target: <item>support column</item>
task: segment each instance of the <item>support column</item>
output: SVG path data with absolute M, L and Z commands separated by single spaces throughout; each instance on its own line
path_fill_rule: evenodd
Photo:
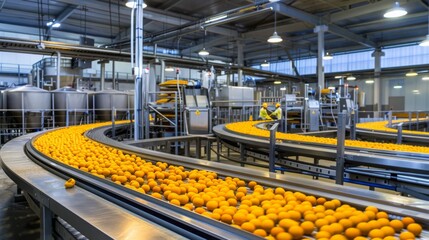
M 112 89 L 115 89 L 116 87 L 116 80 L 115 65 L 115 61 L 112 61 Z
M 321 91 L 321 90 L 325 88 L 324 68 L 323 57 L 325 52 L 324 49 L 324 34 L 328 29 L 329 28 L 325 25 L 319 25 L 314 28 L 314 32 L 318 34 L 318 44 L 317 65 L 318 85 L 318 96 L 320 99 Z
M 242 40 L 237 40 L 237 64 L 239 68 L 238 73 L 238 77 L 237 86 L 242 86 L 243 84 L 243 73 L 241 68 L 244 66 L 244 58 L 243 47 L 244 45 Z
M 381 96 L 381 57 L 386 55 L 385 54 L 385 53 L 380 50 L 382 49 L 377 49 L 372 53 L 372 57 L 374 57 L 374 78 L 373 95 L 374 117 L 380 117 L 381 107 L 381 101 L 382 103 Z
M 100 64 L 100 91 L 103 91 L 105 88 L 105 61 L 101 61 L 97 62 Z
M 136 8 L 131 10 L 132 12 L 131 16 L 134 16 L 135 11 L 135 18 L 131 17 L 132 27 L 135 20 L 135 28 L 130 30 L 135 32 L 135 38 L 131 38 L 131 44 L 133 47 L 135 58 L 135 64 L 132 59 L 133 72 L 135 76 L 135 88 L 134 117 L 134 139 L 137 140 L 142 139 L 143 135 L 143 117 L 142 108 L 145 104 L 143 94 L 143 89 L 145 88 L 145 84 L 143 80 L 143 7 L 142 9 L 143 0 L 137 0 Z

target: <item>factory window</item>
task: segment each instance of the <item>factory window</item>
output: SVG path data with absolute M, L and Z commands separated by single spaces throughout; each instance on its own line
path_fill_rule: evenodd
M 385 54 L 381 61 L 382 68 L 394 67 L 407 66 L 427 64 L 429 63 L 428 57 L 429 53 L 429 48 L 421 47 L 417 45 L 411 46 L 405 46 L 390 48 L 382 49 Z

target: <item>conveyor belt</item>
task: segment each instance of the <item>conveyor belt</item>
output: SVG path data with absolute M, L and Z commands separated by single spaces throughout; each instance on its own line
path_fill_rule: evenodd
M 119 187 L 114 184 L 73 169 L 60 169 L 66 166 L 54 166 L 59 164 L 48 161 L 44 162 L 51 167 L 56 167 L 56 171 L 71 175 L 78 179 L 78 187 L 68 190 L 63 189 L 64 179 L 59 178 L 46 171 L 34 171 L 32 165 L 21 172 L 17 169 L 12 169 L 14 158 L 4 161 L 12 151 L 22 151 L 22 147 L 29 138 L 25 136 L 21 139 L 14 140 L 9 143 L 11 148 L 1 149 L 0 156 L 4 162 L 3 166 L 8 174 L 16 181 L 25 186 L 23 189 L 29 192 L 35 192 L 34 197 L 39 196 L 38 192 L 45 188 L 51 179 L 55 179 L 55 184 L 51 185 L 58 191 L 52 194 L 56 197 L 70 197 L 69 193 L 79 192 L 81 197 L 92 199 L 96 198 L 105 201 L 113 209 L 107 209 L 98 215 L 93 216 L 95 222 L 99 221 L 101 225 L 105 219 L 115 219 L 110 215 L 110 211 L 127 211 L 122 208 L 122 204 L 130 205 L 136 214 L 143 214 L 139 204 L 146 205 L 146 210 L 155 209 L 160 213 L 153 213 L 158 219 L 146 217 L 152 223 L 147 223 L 142 216 L 130 215 L 137 220 L 147 224 L 161 223 L 165 219 L 161 215 L 169 211 L 170 219 L 184 227 L 183 231 L 190 231 L 183 226 L 187 225 L 190 228 L 194 228 L 194 237 L 187 235 L 189 237 L 198 238 L 202 227 L 208 232 L 204 234 L 214 234 L 209 238 L 236 239 L 249 239 L 258 238 L 253 235 L 224 224 L 190 212 L 161 201 L 151 202 L 146 197 L 125 188 Z M 103 134 L 111 127 L 104 127 L 88 132 L 87 136 L 95 140 L 131 153 L 136 153 L 148 160 L 166 162 L 170 164 L 181 165 L 189 169 L 201 169 L 215 172 L 223 176 L 238 177 L 245 180 L 253 180 L 265 186 L 277 186 L 294 191 L 298 191 L 313 195 L 339 199 L 343 202 L 359 207 L 373 205 L 396 216 L 411 215 L 422 224 L 429 223 L 429 211 L 426 207 L 429 203 L 425 201 L 369 191 L 365 190 L 319 182 L 316 185 L 314 181 L 274 174 L 259 170 L 247 169 L 244 173 L 243 168 L 184 157 L 142 149 L 117 142 L 108 138 Z M 80 218 L 90 215 L 96 205 L 88 204 L 87 208 L 75 209 L 75 215 Z M 128 222 L 117 221 L 117 223 L 127 223 L 122 225 L 114 226 L 108 225 L 100 226 L 100 231 L 106 228 L 107 234 L 111 232 L 110 228 L 116 229 L 129 226 Z M 43 177 L 45 181 L 40 185 L 36 185 L 32 182 L 37 175 L 46 173 L 50 174 Z M 116 200 L 111 200 L 120 206 L 109 204 L 106 193 L 107 189 L 112 194 L 117 195 Z M 152 233 L 157 233 L 155 230 L 164 231 L 162 224 L 154 224 L 151 229 Z M 103 196 L 101 198 L 86 190 L 81 188 L 91 189 Z M 79 207 L 75 199 L 71 197 L 70 202 L 75 208 Z M 72 219 L 64 219 L 71 222 L 73 226 L 80 223 Z M 147 236 L 144 231 L 139 231 L 139 236 Z M 80 225 L 86 225 L 87 221 L 81 220 Z M 173 234 L 169 236 L 177 239 L 177 235 Z M 179 232 L 182 236 L 190 233 Z M 87 229 L 87 226 L 80 226 L 83 230 Z M 16 141 L 21 141 L 20 147 Z M 428 237 L 427 232 L 422 235 Z M 170 234 L 167 229 L 165 234 Z M 23 177 L 26 181 L 20 181 Z M 85 235 L 86 231 L 80 231 Z M 127 234 L 133 234 L 129 230 Z M 95 239 L 102 239 L 100 236 Z M 42 169 L 36 165 L 37 169 Z M 36 157 L 40 159 L 41 155 Z
M 316 196 L 322 196 L 333 199 L 336 198 L 344 202 L 355 206 L 362 207 L 370 205 L 374 205 L 378 208 L 398 216 L 407 215 L 411 215 L 423 223 L 429 223 L 429 209 L 426 208 L 429 202 L 422 200 L 371 191 L 346 186 L 336 185 L 318 181 L 316 185 L 314 181 L 310 180 L 277 174 L 270 173 L 266 171 L 246 168 L 244 172 L 242 167 L 227 165 L 216 162 L 201 160 L 179 156 L 173 156 L 169 154 L 136 147 L 124 144 L 113 140 L 106 137 L 104 133 L 108 131 L 111 127 L 102 127 L 95 130 L 92 130 L 87 133 L 87 137 L 110 146 L 120 149 L 127 152 L 142 155 L 146 159 L 153 161 L 162 161 L 170 164 L 181 165 L 189 169 L 198 169 L 212 171 L 217 173 L 222 176 L 228 176 L 237 177 L 248 181 L 252 180 L 266 186 L 275 186 L 284 188 L 293 191 L 297 191 Z
M 368 149 L 362 149 L 347 147 L 345 153 L 346 162 L 353 164 L 401 170 L 419 173 L 429 173 L 429 155 L 424 154 L 396 152 L 392 151 L 384 151 Z M 293 142 L 285 142 L 281 143 L 276 143 L 276 150 L 284 153 L 288 153 L 292 155 L 296 155 L 327 159 L 336 159 L 336 147 L 328 145 Z M 260 147 L 268 149 L 269 145 L 269 141 L 265 139 L 253 137 L 231 132 L 225 129 L 225 125 L 218 125 L 213 128 L 213 132 L 222 139 L 255 147 Z

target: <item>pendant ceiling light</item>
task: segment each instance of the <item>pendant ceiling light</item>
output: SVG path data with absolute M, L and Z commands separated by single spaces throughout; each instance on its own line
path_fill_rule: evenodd
M 210 54 L 205 48 L 205 43 L 206 33 L 207 33 L 205 29 L 204 33 L 203 44 L 203 49 L 198 52 L 199 55 L 202 56 L 206 56 Z
M 390 9 L 386 11 L 386 12 L 383 16 L 386 18 L 394 18 L 401 17 L 407 14 L 407 12 L 404 8 L 400 7 L 399 2 L 395 2 L 393 8 Z
M 346 79 L 349 81 L 353 81 L 356 80 L 356 76 L 355 78 L 352 74 L 350 77 L 349 75 Z
M 174 68 L 170 66 L 169 66 L 165 68 L 165 71 L 168 72 L 174 72 Z
M 265 59 L 263 63 L 261 63 L 261 67 L 269 67 L 270 65 L 268 61 L 267 63 L 267 59 L 266 61 Z
M 418 73 L 412 70 L 409 71 L 411 72 L 406 73 L 406 77 L 411 77 L 419 75 L 418 74 Z
M 429 81 L 429 76 L 425 76 L 427 77 L 422 77 L 422 80 L 425 81 Z
M 428 11 L 428 35 L 426 35 L 426 39 L 422 41 L 419 45 L 419 46 L 428 47 L 429 47 L 429 9 Z M 429 0 L 428 0 L 428 4 L 429 4 Z
M 333 56 L 328 52 L 326 52 L 326 53 L 323 57 L 324 60 L 332 60 L 333 58 Z
M 198 54 L 202 56 L 206 56 L 210 54 L 204 47 L 203 49 L 198 52 Z
M 283 39 L 277 34 L 276 27 L 276 12 L 275 10 L 274 14 L 275 12 L 274 31 L 273 35 L 268 38 L 267 42 L 272 43 L 279 43 L 283 41 Z
M 125 3 L 126 7 L 131 8 L 135 8 L 137 4 L 137 1 L 135 0 L 127 0 L 126 5 Z M 147 7 L 147 4 L 143 3 L 145 2 L 143 0 L 142 7 L 145 8 Z

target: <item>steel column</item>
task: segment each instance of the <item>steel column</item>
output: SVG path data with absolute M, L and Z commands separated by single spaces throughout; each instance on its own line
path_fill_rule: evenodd
M 381 50 L 382 49 L 377 49 L 372 53 L 372 57 L 374 57 L 374 84 L 373 88 L 374 94 L 373 92 L 374 106 L 374 117 L 380 117 L 381 107 L 381 57 L 385 55 Z
M 343 112 L 338 113 L 337 134 L 337 148 L 336 169 L 336 184 L 338 184 L 343 185 L 344 181 L 344 165 L 345 159 L 344 155 L 345 147 L 345 136 L 346 118 L 347 114 L 346 110 L 341 111 Z
M 323 57 L 325 52 L 324 49 L 324 32 L 328 31 L 328 27 L 325 25 L 319 25 L 314 28 L 314 32 L 317 33 L 318 39 L 318 44 L 317 65 L 318 85 L 318 95 L 319 99 L 321 95 L 321 90 L 325 88 L 324 67 Z
M 272 127 L 269 129 L 270 133 L 270 138 L 269 157 L 269 171 L 271 172 L 275 172 L 275 162 L 276 158 L 275 153 L 276 135 L 277 130 L 279 123 L 274 123 Z

